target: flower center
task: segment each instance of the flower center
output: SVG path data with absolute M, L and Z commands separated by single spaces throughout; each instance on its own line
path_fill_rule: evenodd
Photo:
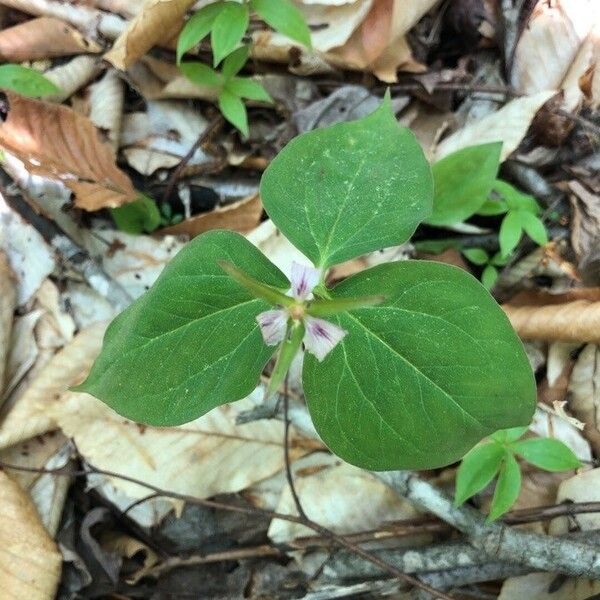
M 288 310 L 290 317 L 294 320 L 301 320 L 305 317 L 306 307 L 303 303 L 296 303 L 289 307 Z

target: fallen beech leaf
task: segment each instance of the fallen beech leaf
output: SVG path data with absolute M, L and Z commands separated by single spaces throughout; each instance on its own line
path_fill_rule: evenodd
M 115 42 L 112 49 L 105 54 L 104 58 L 117 68 L 124 70 L 134 63 L 157 43 L 169 40 L 176 35 L 183 22 L 183 18 L 189 8 L 194 4 L 196 0 L 149 0 L 129 24 L 126 29 Z
M 0 59 L 9 62 L 19 62 L 86 53 L 99 53 L 102 47 L 92 41 L 87 39 L 76 29 L 64 21 L 50 17 L 40 17 L 0 31 Z
M 116 166 L 112 149 L 109 144 L 101 141 L 98 131 L 89 120 L 65 106 L 29 99 L 7 92 L 9 111 L 6 119 L 0 126 L 0 145 L 24 162 L 27 169 L 32 173 L 59 180 L 75 193 L 75 205 L 91 212 L 106 207 L 116 207 L 134 199 L 138 195 L 127 175 Z
M 452 153 L 469 146 L 499 141 L 503 142 L 501 160 L 505 160 L 520 144 L 537 112 L 548 99 L 554 94 L 550 91 L 544 91 L 533 96 L 514 99 L 497 111 L 463 127 L 442 141 L 438 145 L 435 157 L 437 161 Z
M 68 62 L 48 70 L 44 74 L 45 77 L 57 86 L 61 91 L 57 94 L 45 97 L 45 100 L 60 103 L 70 97 L 78 90 L 91 81 L 101 71 L 101 66 L 98 58 L 93 56 L 83 55 L 73 58 Z
M 175 235 L 186 234 L 192 238 L 206 231 L 214 229 L 228 229 L 247 234 L 259 224 L 263 209 L 259 196 L 257 194 L 222 207 L 218 207 L 210 212 L 197 215 L 185 220 L 178 224 L 161 229 L 159 233 Z
M 5 254 L 0 251 L 0 398 L 3 397 L 5 378 L 5 369 L 8 353 L 14 316 L 14 311 L 16 307 L 16 297 L 15 276 L 11 269 Z
M 542 306 L 513 306 L 505 303 L 502 307 L 509 318 L 514 328 L 522 339 L 527 340 L 586 342 L 600 342 L 600 302 L 592 302 L 584 300 L 579 300 L 568 303 Z
M 8 598 L 34 600 L 49 600 L 55 597 L 60 579 L 62 560 L 62 556 L 57 547 L 44 528 L 34 505 L 26 493 L 5 472 L 0 472 L 0 578 L 3 597 Z

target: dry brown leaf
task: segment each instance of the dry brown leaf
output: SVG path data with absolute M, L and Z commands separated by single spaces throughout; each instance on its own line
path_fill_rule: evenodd
M 116 207 L 135 199 L 138 195 L 128 176 L 116 166 L 112 149 L 109 144 L 101 141 L 98 131 L 89 120 L 67 107 L 31 99 L 7 92 L 9 107 L 7 118 L 0 126 L 0 145 L 23 161 L 30 172 L 62 181 L 75 195 L 75 203 L 78 207 L 91 211 L 107 207 Z
M 5 253 L 0 251 L 0 398 L 2 398 L 4 389 L 5 379 L 5 370 L 13 323 L 14 315 L 14 311 L 16 307 L 16 295 L 15 276 L 10 267 Z
M 87 53 L 95 53 L 100 52 L 101 48 L 98 44 L 85 38 L 79 31 L 69 24 L 61 20 L 50 17 L 40 17 L 0 31 L 0 58 L 5 61 L 12 62 L 18 62 Z
M 111 50 L 105 54 L 104 58 L 117 68 L 124 70 L 133 64 L 157 43 L 161 43 L 171 39 L 177 34 L 182 24 L 184 16 L 189 8 L 194 4 L 196 0 L 149 0 L 129 24 L 126 29 L 115 42 Z
M 435 158 L 438 160 L 452 153 L 469 146 L 491 142 L 502 141 L 503 145 L 501 155 L 501 160 L 505 160 L 518 146 L 524 137 L 536 113 L 553 94 L 553 92 L 545 91 L 532 96 L 514 99 L 497 111 L 469 124 L 455 132 L 440 143 L 437 149 Z
M 0 472 L 0 587 L 4 598 L 35 600 L 53 600 L 60 580 L 62 556 L 57 547 L 44 528 L 34 505 L 26 493 L 5 472 Z
M 252 230 L 259 224 L 263 209 L 259 196 L 257 194 L 225 206 L 217 208 L 210 212 L 197 215 L 185 220 L 178 224 L 162 229 L 159 233 L 175 235 L 185 234 L 192 238 L 206 231 L 214 229 L 230 229 L 245 234 Z
M 513 327 L 523 340 L 537 340 L 575 342 L 600 342 L 600 302 L 592 302 L 584 300 L 578 300 L 570 303 L 542 306 L 514 306 L 507 304 L 501 306 L 509 318 Z
M 70 387 L 80 382 L 86 375 L 99 351 L 106 323 L 98 323 L 80 333 L 66 346 L 51 359 L 32 381 L 0 425 L 0 448 L 5 448 L 57 428 L 56 423 L 50 415 L 48 408 L 59 399 L 61 394 Z

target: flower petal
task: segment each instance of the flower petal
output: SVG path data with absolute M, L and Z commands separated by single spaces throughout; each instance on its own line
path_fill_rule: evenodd
M 287 312 L 283 310 L 268 310 L 257 315 L 256 319 L 259 325 L 264 342 L 270 346 L 275 346 L 284 340 L 286 334 L 288 318 Z
M 303 340 L 306 350 L 312 353 L 321 362 L 325 357 L 343 338 L 348 333 L 338 326 L 326 320 L 307 316 L 304 319 L 306 332 Z
M 319 283 L 321 274 L 320 270 L 309 266 L 300 264 L 294 261 L 291 267 L 291 287 L 293 296 L 298 300 L 306 300 L 317 284 Z

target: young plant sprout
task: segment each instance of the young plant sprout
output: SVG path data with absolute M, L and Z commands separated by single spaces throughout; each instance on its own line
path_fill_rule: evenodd
M 160 427 L 193 421 L 217 406 L 244 398 L 256 388 L 267 362 L 277 354 L 266 396 L 277 391 L 295 355 L 304 343 L 302 382 L 307 405 L 318 434 L 334 453 L 352 464 L 374 470 L 438 468 L 456 461 L 481 440 L 495 431 L 529 424 L 535 405 L 535 382 L 524 349 L 502 310 L 479 281 L 461 269 L 429 261 L 389 262 L 361 271 L 333 287 L 326 286 L 328 268 L 364 254 L 406 242 L 432 212 L 433 182 L 430 168 L 411 131 L 398 125 L 387 97 L 382 106 L 364 119 L 317 130 L 296 137 L 272 162 L 262 178 L 260 192 L 264 208 L 281 233 L 306 257 L 306 264 L 293 266 L 290 280 L 242 235 L 227 231 L 210 231 L 195 238 L 167 266 L 151 289 L 114 320 L 106 334 L 102 351 L 79 390 L 95 395 L 125 417 Z

